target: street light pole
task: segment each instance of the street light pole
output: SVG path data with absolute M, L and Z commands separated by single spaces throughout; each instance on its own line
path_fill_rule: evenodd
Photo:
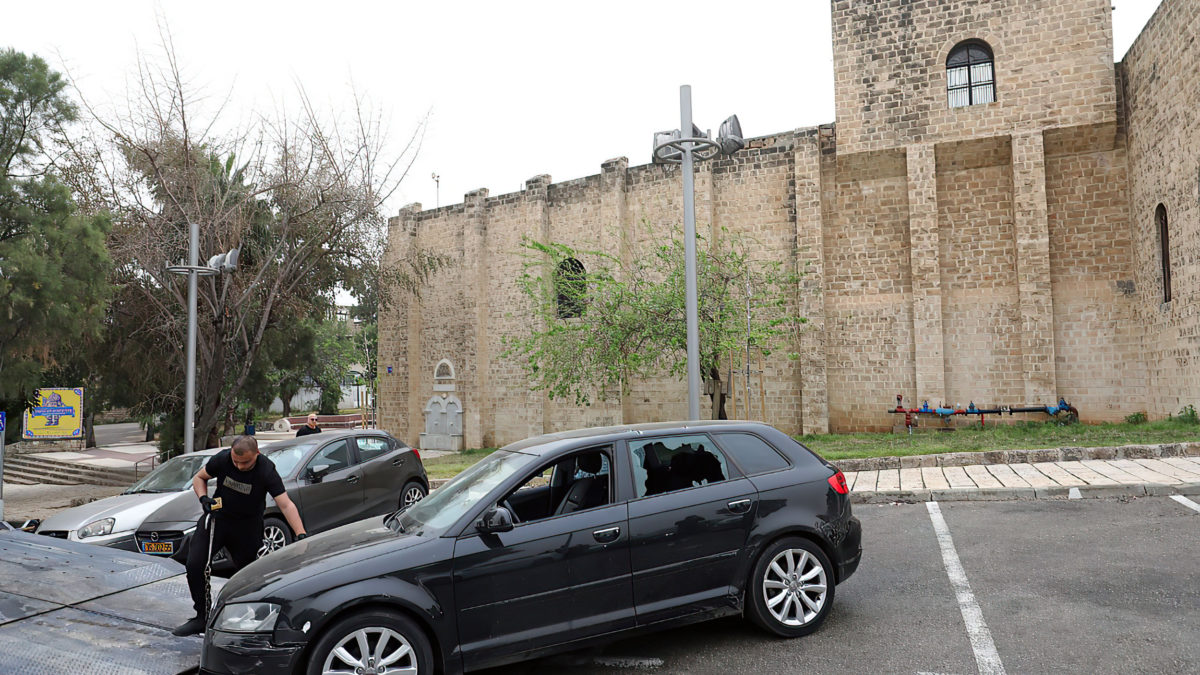
M 694 195 L 694 160 L 709 160 L 720 154 L 729 156 L 744 147 L 740 124 L 735 114 L 722 122 L 716 142 L 694 126 L 692 120 L 691 89 L 689 85 L 681 85 L 680 91 L 681 126 L 679 130 L 655 133 L 653 158 L 655 163 L 680 163 L 682 171 L 684 214 L 685 258 L 685 307 L 687 338 L 688 420 L 700 420 L 701 374 L 700 370 L 695 216 Z
M 688 405 L 688 420 L 700 420 L 700 375 L 696 265 L 694 183 L 692 144 L 688 143 L 682 149 L 683 198 L 684 208 L 686 322 L 687 336 L 686 342 L 687 356 Z M 689 134 L 692 129 L 691 90 L 689 85 L 681 85 L 680 90 L 681 134 Z
M 197 272 L 191 269 L 188 273 L 188 323 L 186 353 L 185 432 L 185 455 L 194 452 L 194 417 L 197 313 Z M 189 221 L 189 267 L 198 267 L 199 236 L 197 223 Z
M 209 276 L 231 272 L 236 268 L 239 252 L 237 248 L 209 259 L 208 264 L 203 266 L 199 264 L 199 228 L 196 222 L 189 220 L 189 242 L 188 265 L 181 264 L 166 267 L 170 273 L 188 275 L 188 323 L 186 353 L 185 406 L 184 419 L 185 431 L 185 453 L 192 453 L 194 449 L 194 437 L 195 421 L 194 417 L 197 326 L 197 290 L 198 276 Z

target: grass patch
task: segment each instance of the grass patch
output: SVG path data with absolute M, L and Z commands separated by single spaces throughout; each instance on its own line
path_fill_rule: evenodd
M 491 446 L 491 448 L 481 448 L 467 449 L 460 453 L 455 453 L 423 460 L 423 464 L 430 479 L 447 479 L 453 477 L 498 449 Z
M 1099 447 L 1200 441 L 1200 425 L 1176 418 L 1142 423 L 1063 424 L 1053 421 L 1040 422 L 1034 421 L 990 425 L 982 429 L 977 427 L 959 428 L 953 432 L 921 431 L 910 435 L 902 433 L 863 433 L 806 435 L 795 438 L 828 460 L 842 459 L 999 450 L 1069 447 Z
M 825 458 L 832 460 L 873 457 L 918 455 L 957 452 L 1068 447 L 1098 447 L 1185 442 L 1200 442 L 1200 426 L 1186 418 L 1177 417 L 1153 422 L 1089 424 L 1063 424 L 1053 421 L 1029 421 L 1006 424 L 989 424 L 986 428 L 964 427 L 951 432 L 923 431 L 913 434 L 867 433 L 806 435 L 795 438 Z M 432 479 L 451 478 L 493 452 L 497 448 L 474 448 L 465 451 L 423 460 L 428 476 Z

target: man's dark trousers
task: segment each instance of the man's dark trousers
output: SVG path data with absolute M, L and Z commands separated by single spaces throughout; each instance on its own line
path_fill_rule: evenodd
M 213 515 L 214 534 L 212 548 L 213 555 L 224 547 L 227 551 L 235 567 L 239 570 L 255 560 L 262 545 L 263 528 L 261 523 L 253 520 L 225 520 Z M 207 620 L 207 613 L 210 608 L 206 607 L 204 572 L 209 552 L 209 535 L 206 526 L 210 516 L 202 515 L 190 542 L 186 565 L 188 586 L 193 600 L 197 616 Z

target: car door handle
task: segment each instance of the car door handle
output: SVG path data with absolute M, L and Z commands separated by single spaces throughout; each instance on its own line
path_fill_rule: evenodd
M 732 512 L 737 514 L 746 513 L 749 509 L 752 503 L 751 499 L 747 498 L 729 502 L 727 505 Z
M 390 463 L 394 466 L 398 467 L 404 464 L 405 460 L 404 456 L 399 458 L 395 459 Z
M 598 530 L 593 532 L 594 539 L 599 543 L 610 543 L 616 540 L 620 534 L 620 527 L 612 527 L 606 529 Z
M 347 477 L 347 482 L 352 484 L 356 484 L 359 480 L 359 476 L 357 475 L 351 475 Z

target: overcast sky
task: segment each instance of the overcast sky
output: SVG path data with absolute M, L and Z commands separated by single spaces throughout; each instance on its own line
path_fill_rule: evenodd
M 84 97 L 101 106 L 124 97 L 140 51 L 158 59 L 162 54 L 159 24 L 168 26 L 188 80 L 216 102 L 228 98 L 224 115 L 231 124 L 249 117 L 252 110 L 293 109 L 299 83 L 320 108 L 344 112 L 355 88 L 386 120 L 395 153 L 425 115 L 429 115 L 422 148 L 406 180 L 388 205 L 389 215 L 408 202 L 421 202 L 425 208 L 461 202 L 465 192 L 486 186 L 493 196 L 519 190 L 526 178 L 545 173 L 560 181 L 597 173 L 603 160 L 625 155 L 633 165 L 649 162 L 653 131 L 679 127 L 679 84 L 691 84 L 696 123 L 713 131 L 728 114 L 738 113 L 746 136 L 757 136 L 834 121 L 829 3 L 822 0 L 711 2 L 563 2 L 364 2 L 359 0 L 270 2 L 250 0 L 60 2 L 5 3 L 0 29 L 0 45 L 39 55 L 74 77 Z M 1160 0 L 1114 0 L 1115 59 L 1120 60 Z M 430 176 L 440 175 L 440 191 Z

